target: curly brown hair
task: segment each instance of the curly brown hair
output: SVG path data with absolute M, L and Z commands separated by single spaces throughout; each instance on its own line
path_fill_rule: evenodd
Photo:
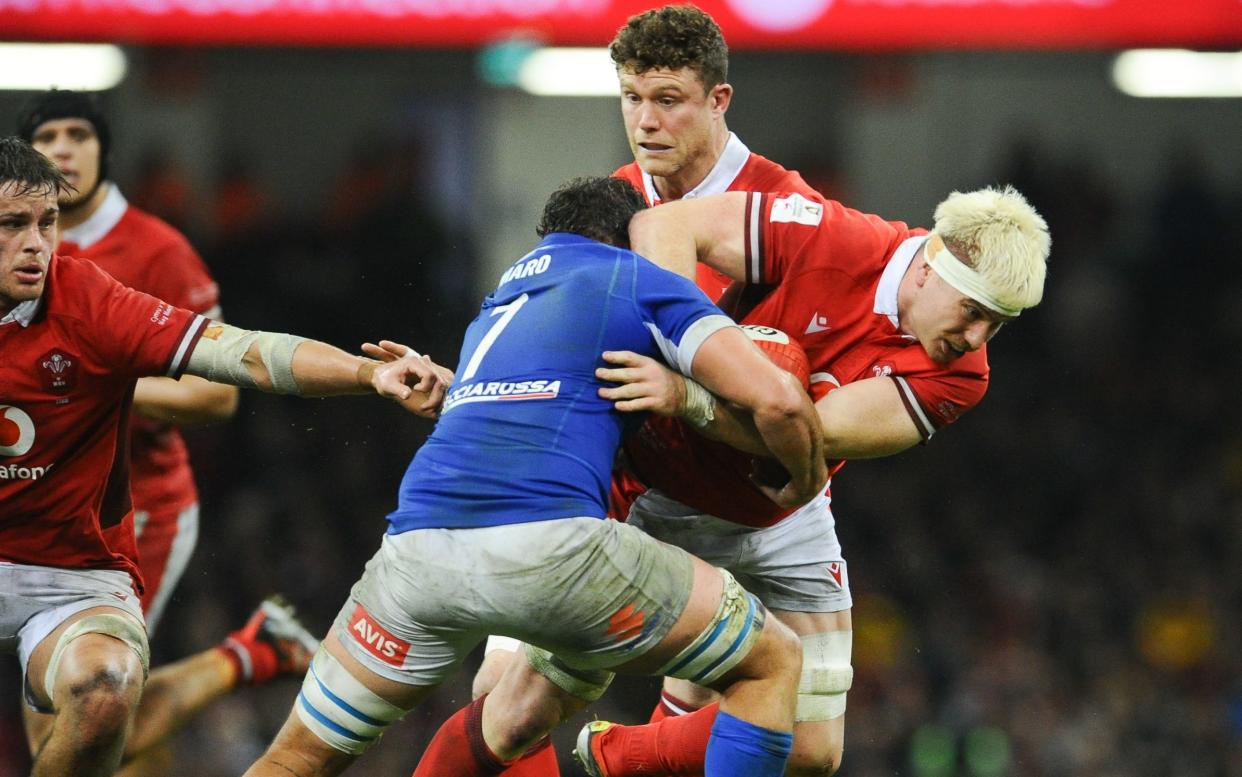
M 692 5 L 671 5 L 632 16 L 619 31 L 609 47 L 611 57 L 616 66 L 640 74 L 656 68 L 675 70 L 687 67 L 696 72 L 707 91 L 727 80 L 728 49 L 720 29 L 710 15 Z

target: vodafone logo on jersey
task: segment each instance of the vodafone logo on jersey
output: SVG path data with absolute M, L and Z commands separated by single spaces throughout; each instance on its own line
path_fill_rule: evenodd
M 29 415 L 19 408 L 7 405 L 0 405 L 0 456 L 23 456 L 32 448 L 35 438 L 35 427 L 33 421 Z
M 755 27 L 769 32 L 782 32 L 794 30 L 804 27 L 818 19 L 832 4 L 834 0 L 781 0 L 777 2 L 770 0 L 727 0 L 728 5 L 743 19 Z
M 359 604 L 349 620 L 349 631 L 359 645 L 381 661 L 396 667 L 402 666 L 411 646 L 409 642 L 400 639 L 379 625 L 369 613 Z

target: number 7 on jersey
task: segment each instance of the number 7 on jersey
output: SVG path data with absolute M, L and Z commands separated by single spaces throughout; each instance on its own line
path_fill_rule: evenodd
M 499 314 L 503 314 L 491 327 L 480 341 L 475 351 L 472 355 L 460 379 L 462 381 L 467 381 L 473 378 L 486 354 L 499 336 L 521 308 L 529 299 L 529 294 L 524 293 L 512 302 L 505 305 L 498 306 L 490 312 L 493 317 Z

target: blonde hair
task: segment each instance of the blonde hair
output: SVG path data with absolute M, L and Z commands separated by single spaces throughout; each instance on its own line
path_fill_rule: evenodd
M 950 251 L 973 269 L 994 298 L 1008 307 L 1020 310 L 1037 305 L 1042 299 L 1051 240 L 1046 222 L 1016 189 L 1007 185 L 1003 189 L 987 188 L 965 193 L 955 191 L 936 207 L 934 232 L 942 237 Z

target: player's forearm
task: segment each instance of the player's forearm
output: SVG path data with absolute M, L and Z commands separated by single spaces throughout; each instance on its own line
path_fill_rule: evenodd
M 374 361 L 355 356 L 333 346 L 314 340 L 301 342 L 294 352 L 292 362 L 292 374 L 298 388 L 298 395 L 315 397 L 348 394 L 373 393 L 371 377 L 378 364 Z
M 370 381 L 378 362 L 352 355 L 330 345 L 288 334 L 247 330 L 213 321 L 203 332 L 196 344 L 185 369 L 186 373 L 212 381 L 277 393 L 307 396 L 324 396 L 338 394 L 366 393 L 375 390 Z
M 752 414 L 748 411 L 735 405 L 716 398 L 713 411 L 713 418 L 704 426 L 696 427 L 703 436 L 726 444 L 743 452 L 758 456 L 771 456 L 764 439 L 755 425 Z
M 824 457 L 823 438 L 815 408 L 800 386 L 793 385 L 755 409 L 753 416 L 755 426 L 766 448 L 791 475 L 791 484 L 797 492 L 810 497 L 826 484 L 828 474 Z
M 207 381 L 192 375 L 185 375 L 179 380 L 162 377 L 149 377 L 139 379 L 136 384 L 133 407 L 136 414 L 149 420 L 180 426 L 189 426 L 227 420 L 235 413 L 238 402 L 238 391 L 236 387 Z

